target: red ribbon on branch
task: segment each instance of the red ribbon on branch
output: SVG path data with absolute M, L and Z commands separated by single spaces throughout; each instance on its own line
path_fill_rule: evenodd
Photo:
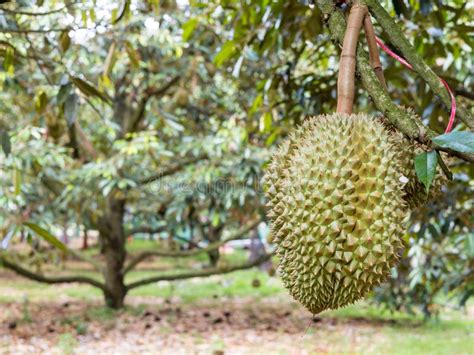
M 438 78 L 448 91 L 451 98 L 451 109 L 449 121 L 444 133 L 449 133 L 452 129 L 454 124 L 456 112 L 457 107 L 455 97 L 452 91 L 447 82 L 443 78 Z M 376 41 L 379 47 L 383 50 L 389 55 L 398 61 L 411 70 L 413 70 L 413 66 L 404 58 L 400 56 L 387 47 L 380 38 L 376 37 Z

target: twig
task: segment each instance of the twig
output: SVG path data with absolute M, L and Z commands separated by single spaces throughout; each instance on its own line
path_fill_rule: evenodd
M 151 257 L 157 256 L 164 257 L 172 257 L 176 258 L 181 257 L 189 257 L 194 256 L 211 251 L 215 250 L 222 246 L 231 241 L 240 239 L 250 231 L 256 227 L 260 222 L 259 220 L 250 223 L 230 236 L 220 241 L 217 241 L 208 245 L 206 248 L 175 252 L 159 250 L 155 251 L 146 251 L 138 255 L 133 259 L 129 263 L 124 269 L 124 273 L 128 273 L 132 270 L 140 263 Z
M 381 64 L 378 47 L 376 40 L 375 32 L 372 23 L 371 19 L 369 14 L 366 14 L 364 21 L 364 27 L 366 39 L 368 44 L 369 52 L 369 57 L 370 63 L 375 73 L 384 89 L 388 91 L 387 85 L 384 77 L 383 68 Z
M 204 160 L 208 158 L 207 154 L 203 154 L 196 157 L 190 158 L 175 165 L 157 174 L 149 176 L 149 177 L 143 179 L 138 182 L 141 185 L 143 185 L 151 183 L 164 177 L 172 175 L 182 170 L 189 165 L 196 163 L 202 160 Z
M 87 103 L 100 118 L 105 122 L 106 120 L 105 118 L 100 111 L 92 102 L 89 98 L 84 95 L 84 97 L 83 97 Z
M 40 62 L 39 63 L 39 58 L 36 53 L 36 49 L 34 48 L 33 44 L 29 38 L 27 33 L 26 35 L 25 33 L 25 38 L 28 43 L 29 43 L 32 54 L 32 56 L 39 69 L 49 85 L 54 85 L 52 81 L 47 74 L 43 68 Z

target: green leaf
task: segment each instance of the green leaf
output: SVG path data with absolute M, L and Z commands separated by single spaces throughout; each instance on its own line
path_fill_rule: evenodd
M 48 98 L 46 94 L 42 89 L 37 95 L 35 98 L 35 103 L 37 112 L 39 113 L 43 112 L 46 107 L 48 102 Z
M 13 176 L 14 180 L 14 195 L 17 196 L 19 195 L 21 191 L 22 179 L 22 175 L 21 171 L 16 168 L 15 169 L 13 173 L 15 175 Z
M 65 245 L 59 240 L 46 230 L 36 224 L 27 222 L 23 224 L 30 229 L 45 240 L 47 242 L 56 248 L 66 253 L 68 252 L 66 245 Z
M 462 131 L 457 131 L 438 136 L 432 139 L 433 142 L 439 146 L 444 148 L 448 148 L 459 152 L 464 153 L 474 154 L 474 132 Z
M 431 184 L 434 178 L 436 172 L 437 162 L 438 162 L 437 157 L 436 151 L 431 151 L 429 152 L 424 152 L 416 156 L 414 161 L 416 173 L 419 180 L 422 182 L 426 189 L 426 193 L 428 193 Z
M 69 31 L 63 31 L 60 36 L 59 42 L 61 51 L 64 53 L 69 49 L 71 42 L 69 35 Z
M 88 18 L 86 9 L 81 11 L 81 16 L 82 22 L 84 27 L 87 27 Z
M 87 96 L 95 96 L 101 99 L 105 102 L 110 103 L 110 101 L 106 94 L 98 90 L 96 87 L 89 83 L 77 77 L 71 77 L 71 81 L 75 84 L 78 89 Z
M 183 24 L 182 28 L 183 30 L 183 34 L 182 36 L 184 41 L 187 41 L 191 36 L 197 26 L 198 22 L 198 20 L 197 18 L 193 18 Z
M 218 213 L 214 213 L 212 220 L 212 225 L 213 227 L 217 227 L 219 225 L 220 219 L 220 215 Z
M 472 234 L 467 234 L 465 240 L 465 248 L 467 252 L 468 256 L 474 258 L 474 233 L 470 233 Z
M 260 92 L 255 98 L 249 111 L 250 114 L 254 113 L 262 106 L 263 100 L 263 96 Z
M 64 103 L 68 97 L 72 87 L 72 83 L 68 83 L 64 85 L 61 85 L 57 95 L 57 104 L 60 105 Z
M 89 18 L 90 18 L 92 22 L 96 22 L 97 20 L 96 14 L 94 9 L 92 7 L 89 11 Z
M 266 140 L 265 143 L 266 146 L 271 146 L 273 143 L 278 137 L 281 133 L 281 129 L 279 127 L 272 132 Z
M 232 74 L 235 78 L 239 78 L 242 65 L 244 60 L 244 56 L 242 55 L 241 55 L 234 66 L 234 68 L 232 72 Z
M 129 12 L 130 6 L 130 0 L 123 0 L 117 15 L 115 19 L 114 17 L 113 23 L 115 24 L 122 20 Z
M 269 132 L 272 126 L 273 118 L 271 111 L 267 111 L 261 116 L 260 121 L 259 128 L 261 132 Z
M 167 125 L 168 125 L 175 130 L 180 132 L 184 131 L 184 127 L 179 123 L 172 119 L 166 118 L 165 117 L 165 121 Z
M 112 42 L 109 48 L 109 49 L 104 66 L 103 73 L 103 75 L 108 77 L 112 70 L 115 63 L 115 53 L 116 43 L 114 42 Z
M 233 55 L 237 48 L 235 42 L 231 40 L 232 41 L 225 42 L 220 51 L 214 58 L 214 62 L 218 67 L 225 63 L 229 58 Z
M 2 149 L 6 156 L 8 157 L 11 152 L 11 143 L 9 134 L 6 131 L 0 130 L 0 137 Z
M 78 100 L 78 96 L 77 95 L 73 93 L 73 94 L 69 95 L 64 104 L 64 114 L 68 123 L 69 127 L 73 125 L 76 119 L 77 115 Z
M 133 47 L 131 43 L 127 41 L 125 44 L 125 49 L 127 53 L 130 60 L 130 64 L 135 68 L 138 68 L 140 63 L 140 58 L 136 51 Z
M 15 74 L 14 73 L 14 54 L 15 52 L 13 48 L 11 47 L 7 47 L 5 51 L 5 54 L 3 63 L 3 67 L 6 72 L 11 75 Z

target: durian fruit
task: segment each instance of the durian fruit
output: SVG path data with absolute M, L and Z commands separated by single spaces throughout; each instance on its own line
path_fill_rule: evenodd
M 292 296 L 314 314 L 350 304 L 360 299 L 375 286 L 385 281 L 398 258 L 398 254 L 403 245 L 404 224 L 408 211 L 404 198 L 403 185 L 403 151 L 393 143 L 389 132 L 380 122 L 365 115 L 334 114 L 309 119 L 282 144 L 270 163 L 264 179 L 269 211 L 268 216 L 272 220 L 271 233 L 279 260 L 279 269 L 283 282 Z
M 414 162 L 416 156 L 426 151 L 426 149 L 419 143 L 409 140 L 401 133 L 397 131 L 393 131 L 390 135 L 390 138 L 393 144 L 399 147 L 402 151 L 401 155 L 402 159 L 401 165 L 406 182 L 403 188 L 404 192 L 404 200 L 411 209 L 419 207 L 436 198 L 440 193 L 443 186 L 447 184 L 449 180 L 438 164 L 436 174 L 431 185 L 428 193 L 426 192 L 426 188 L 420 181 L 416 174 Z M 449 164 L 446 154 L 442 154 L 443 160 Z

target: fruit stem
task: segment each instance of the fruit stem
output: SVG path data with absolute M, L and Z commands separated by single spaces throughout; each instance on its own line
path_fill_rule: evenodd
M 355 95 L 355 80 L 356 58 L 356 52 L 358 39 L 364 19 L 368 11 L 367 7 L 356 2 L 355 2 L 350 11 L 347 27 L 344 37 L 339 69 L 338 84 L 337 89 L 338 93 L 337 112 L 342 113 L 351 114 Z
M 367 14 L 364 19 L 364 27 L 366 39 L 368 44 L 369 52 L 369 56 L 370 64 L 374 71 L 381 84 L 385 90 L 388 91 L 387 85 L 384 77 L 383 68 L 380 59 L 378 47 L 375 33 L 370 16 L 370 14 Z

